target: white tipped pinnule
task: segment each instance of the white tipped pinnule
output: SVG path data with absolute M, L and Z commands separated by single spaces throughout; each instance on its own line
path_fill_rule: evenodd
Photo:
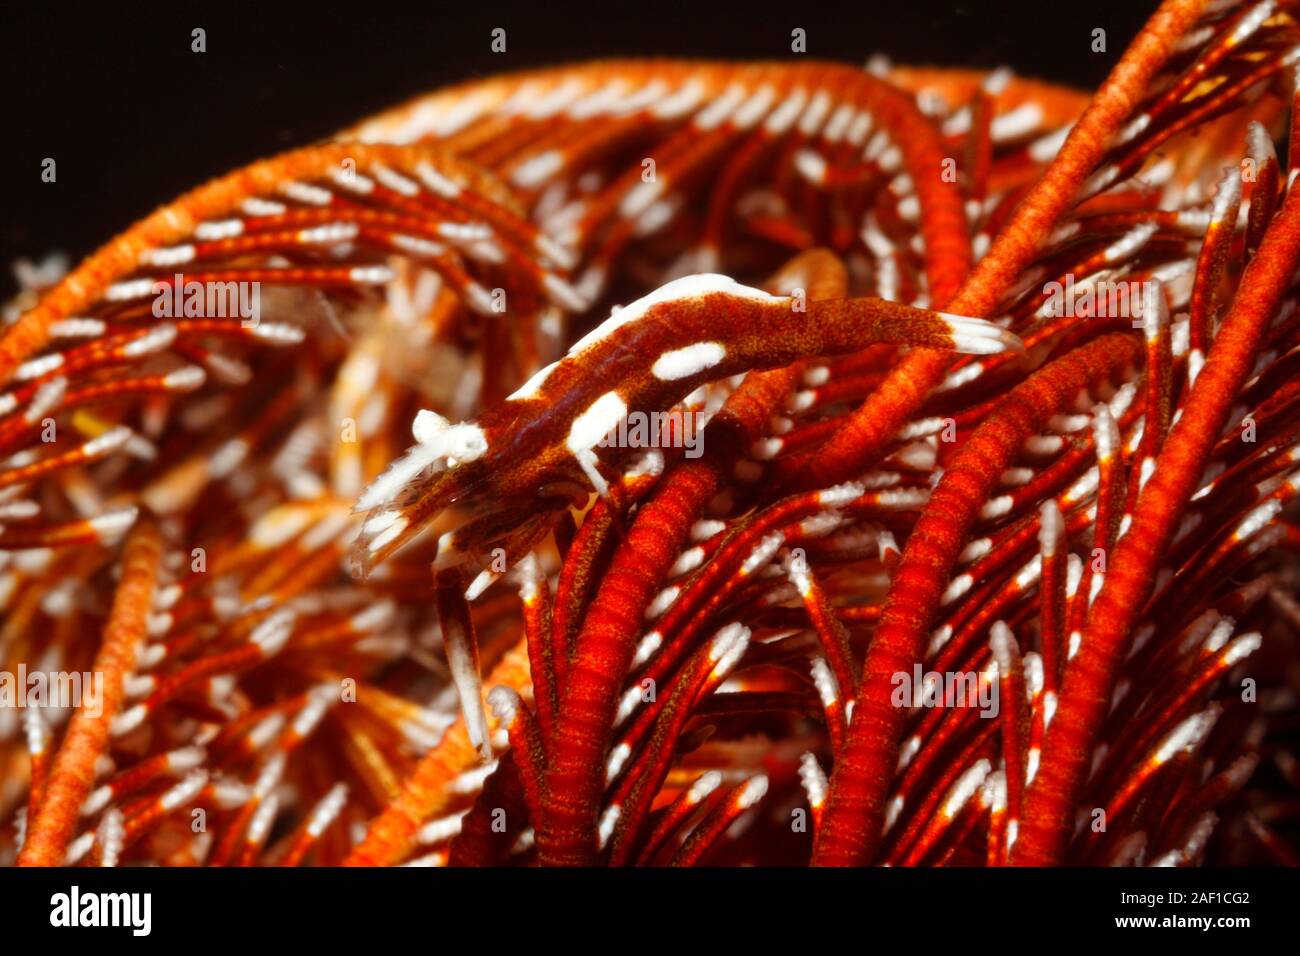
M 710 646 L 709 656 L 714 665 L 712 673 L 715 678 L 721 677 L 730 672 L 746 651 L 751 634 L 750 629 L 734 621 L 725 626 L 716 633 Z
M 24 723 L 29 753 L 34 756 L 42 754 L 46 751 L 51 734 L 48 726 L 39 708 L 30 707 L 24 710 Z
M 49 330 L 51 339 L 64 338 L 88 338 L 103 335 L 106 329 L 106 325 L 103 320 L 92 318 L 74 317 L 57 322 L 52 323 Z
M 131 674 L 123 680 L 123 694 L 129 700 L 133 700 L 149 695 L 157 686 L 157 676 L 146 674 Z
M 1206 649 L 1212 651 L 1219 650 L 1236 627 L 1236 620 L 1231 617 L 1224 618 L 1217 610 L 1209 609 L 1197 617 L 1186 629 L 1186 635 L 1178 646 L 1179 653 L 1187 653 L 1203 642 Z M 1214 632 L 1221 629 L 1226 631 L 1221 638 L 1216 636 Z M 1213 647 L 1209 646 L 1212 641 L 1217 645 Z
M 346 804 L 348 793 L 348 785 L 341 782 L 334 785 L 330 790 L 316 805 L 312 811 L 306 828 L 309 835 L 313 838 L 318 838 L 338 815 Z
M 152 328 L 143 335 L 122 347 L 122 354 L 127 357 L 135 358 L 158 352 L 171 345 L 177 335 L 176 325 L 165 323 Z
M 1231 228 L 1236 222 L 1236 212 L 1242 197 L 1242 183 L 1240 169 L 1231 166 L 1224 173 L 1219 183 L 1211 208 L 1210 225 L 1223 224 Z
M 166 388 L 171 391 L 192 391 L 202 386 L 206 379 L 206 372 L 201 366 L 188 365 L 177 369 L 164 376 L 163 383 Z
M 727 526 L 725 522 L 711 519 L 702 519 L 693 523 L 690 529 L 690 540 L 697 543 L 707 541 L 726 530 Z
M 189 745 L 169 752 L 166 759 L 168 770 L 173 773 L 180 774 L 196 768 L 201 765 L 206 758 L 206 749 L 200 745 Z
M 290 729 L 295 737 L 302 739 L 308 737 L 332 705 L 339 699 L 336 691 L 331 684 L 321 684 L 312 688 L 308 693 L 308 700 L 294 718 Z M 274 730 L 270 736 L 280 731 L 277 725 Z
M 272 657 L 284 647 L 292 634 L 296 615 L 291 609 L 284 608 L 275 612 L 256 626 L 250 636 L 250 642 L 258 647 L 266 658 Z
M 605 774 L 605 782 L 607 787 L 620 774 L 632 752 L 631 746 L 624 742 L 612 748 L 606 761 Z
M 869 544 L 873 537 L 876 541 L 878 558 L 883 562 L 889 560 L 891 555 L 901 555 L 902 550 L 892 532 L 882 527 L 872 526 L 859 531 L 856 538 L 851 538 L 852 532 L 845 536 L 858 544 Z M 953 581 L 955 585 L 961 578 L 969 578 L 969 575 L 963 575 Z
M 1192 715 L 1179 723 L 1164 738 L 1152 759 L 1157 765 L 1166 763 L 1180 752 L 1192 752 L 1205 738 L 1213 727 L 1223 709 L 1218 705 L 1212 705 L 1205 710 Z
M 62 402 L 67 392 L 68 381 L 66 377 L 60 376 L 44 383 L 38 387 L 24 413 L 24 420 L 32 425 L 47 414 L 57 409 Z M 14 400 L 14 407 L 18 403 Z
M 541 368 L 536 372 L 522 385 L 507 397 L 507 401 L 519 401 L 532 399 L 538 396 L 545 382 L 558 366 L 560 362 L 554 362 Z
M 653 621 L 665 613 L 676 599 L 680 591 L 680 586 L 672 585 L 660 591 L 651 601 L 644 613 L 644 618 L 648 621 Z
M 250 326 L 250 333 L 252 337 L 272 345 L 287 345 L 298 344 L 304 341 L 306 337 L 306 333 L 304 329 L 298 326 L 287 323 L 260 322 L 255 326 Z
M 544 274 L 542 285 L 549 300 L 556 305 L 570 312 L 583 312 L 591 306 L 591 301 L 583 292 L 567 281 L 551 273 Z
M 125 832 L 123 816 L 120 810 L 113 808 L 106 812 L 96 832 L 96 841 L 101 849 L 101 867 L 116 867 L 124 844 Z
M 1103 251 L 1103 257 L 1106 262 L 1113 263 L 1121 262 L 1133 256 L 1154 236 L 1158 229 L 1158 224 L 1153 222 L 1145 222 L 1134 227 L 1126 232 Z
M 1000 674 L 1005 675 L 1011 674 L 1015 658 L 1019 652 L 1018 644 L 1013 633 L 1004 621 L 998 620 L 992 627 L 989 643 Z
M 806 751 L 801 757 L 799 772 L 800 779 L 808 799 L 809 805 L 814 808 L 820 807 L 824 803 L 828 789 L 828 781 L 814 754 Z
M 434 819 L 425 824 L 417 833 L 416 842 L 422 845 L 430 845 L 440 843 L 457 836 L 463 828 L 463 818 L 468 811 L 464 811 Z
M 541 566 L 533 552 L 528 552 L 514 565 L 512 577 L 518 587 L 521 600 L 526 604 L 531 603 L 539 598 L 545 585 L 546 578 Z
M 117 543 L 126 532 L 135 522 L 138 515 L 138 508 L 134 506 L 127 506 L 111 510 L 89 520 L 92 527 L 100 542 L 110 546 Z
M 53 353 L 25 362 L 16 369 L 14 373 L 15 380 L 24 381 L 38 378 L 49 373 L 63 365 L 65 358 L 62 353 Z
M 1277 162 L 1277 156 L 1272 137 L 1268 133 L 1265 127 L 1258 121 L 1251 121 L 1247 127 L 1246 140 L 1251 157 L 1257 165 L 1262 165 L 1267 161 Z
M 840 689 L 837 681 L 825 658 L 821 656 L 816 656 L 811 660 L 810 665 L 811 674 L 821 702 L 824 707 L 828 708 L 838 702 L 840 698 Z
M 642 690 L 640 686 L 633 686 L 623 693 L 617 712 L 615 723 L 620 724 L 635 711 L 642 700 Z
M 80 813 L 83 817 L 96 815 L 107 806 L 114 796 L 113 789 L 107 785 L 101 785 L 91 792 L 82 805 Z
M 811 576 L 803 561 L 797 560 L 790 554 L 783 563 L 786 574 L 790 582 L 803 598 L 807 598 L 812 588 Z
M 277 794 L 272 793 L 265 798 L 257 808 L 249 822 L 245 839 L 246 844 L 256 847 L 261 846 L 270 830 L 272 824 L 279 811 L 279 798 Z
M 850 482 L 823 489 L 817 492 L 817 500 L 820 505 L 831 507 L 850 503 L 865 494 L 866 490 L 865 484 L 860 482 Z
M 388 627 L 392 622 L 396 614 L 397 608 L 396 602 L 390 599 L 384 599 L 357 612 L 349 618 L 349 626 L 356 633 L 363 633 L 375 631 Z
M 360 284 L 382 285 L 393 281 L 395 275 L 392 269 L 385 266 L 358 266 L 351 268 L 349 276 L 352 282 Z
M 135 432 L 123 425 L 118 425 L 82 445 L 82 452 L 92 458 L 96 458 L 113 453 L 128 443 Z
M 650 631 L 637 643 L 631 667 L 635 668 L 640 666 L 649 660 L 657 651 L 662 643 L 662 634 L 657 631 Z
M 742 564 L 739 573 L 743 576 L 749 576 L 768 563 L 785 541 L 785 536 L 783 532 L 777 531 L 765 536 L 755 547 Z
M 618 803 L 609 805 L 598 820 L 598 846 L 602 849 L 606 846 L 614 831 L 623 808 Z
M 1244 516 L 1234 531 L 1234 537 L 1239 541 L 1245 541 L 1257 534 L 1262 530 L 1280 514 L 1283 508 L 1283 502 L 1278 499 L 1273 499 L 1254 508 Z
M 1183 861 L 1194 863 L 1199 857 L 1219 820 L 1218 816 L 1213 811 L 1207 811 L 1200 815 L 1187 833 L 1181 853 Z
M 804 148 L 797 151 L 794 156 L 794 166 L 803 178 L 815 185 L 821 185 L 825 183 L 829 164 L 821 154 L 813 150 Z
M 212 782 L 212 794 L 213 800 L 217 807 L 224 810 L 234 809 L 242 806 L 248 802 L 252 792 L 251 787 L 244 783 L 227 777 L 220 777 Z
M 736 799 L 737 806 L 742 809 L 747 809 L 758 803 L 766 794 L 769 788 L 769 778 L 764 774 L 757 774 L 744 784 Z
M 1238 46 L 1256 32 L 1265 21 L 1272 16 L 1276 8 L 1276 0 L 1262 0 L 1254 6 L 1241 18 L 1233 29 L 1228 39 L 1232 46 Z
M 687 802 L 692 805 L 698 805 L 721 785 L 724 777 L 720 771 L 713 770 L 702 774 L 691 786 L 686 797 Z
M 1008 351 L 1014 351 L 1023 354 L 1026 350 L 1020 339 L 1013 334 L 986 320 L 947 313 L 940 312 L 936 314 L 949 326 L 953 349 L 961 353 L 987 355 L 998 354 Z
M 1262 644 L 1262 635 L 1258 632 L 1251 632 L 1235 638 L 1227 647 L 1224 652 L 1224 662 L 1229 666 L 1235 665 L 1257 651 Z
M 941 598 L 941 606 L 946 606 L 964 595 L 974 585 L 974 578 L 969 574 L 964 573 L 953 578 L 946 589 Z
M 96 831 L 86 831 L 68 844 L 63 862 L 63 866 L 71 866 L 80 862 L 94 845 L 96 838 Z
M 1253 774 L 1259 763 L 1260 757 L 1259 753 L 1255 752 L 1242 755 L 1233 761 L 1222 773 L 1223 778 L 1233 790 L 1237 790 L 1246 783 Z
M 825 537 L 842 525 L 846 520 L 843 515 L 835 511 L 827 511 L 818 513 L 802 520 L 799 524 L 799 530 L 800 534 L 809 538 L 820 538 Z
M 23 520 L 33 518 L 40 514 L 41 508 L 37 502 L 27 499 L 17 499 L 0 504 L 0 522 L 6 521 Z
M 1048 691 L 1043 694 L 1042 705 L 1044 721 L 1044 730 L 1050 725 L 1056 711 L 1058 703 L 1058 694 L 1054 691 Z
M 252 791 L 252 797 L 260 800 L 269 794 L 279 783 L 283 775 L 287 760 L 286 754 L 282 751 L 276 753 L 266 760 L 254 784 Z
M 1120 436 L 1117 424 L 1108 405 L 1101 403 L 1093 408 L 1093 422 L 1094 438 L 1097 459 L 1101 462 L 1112 460 L 1120 444 Z
M 494 583 L 502 576 L 502 572 L 496 572 L 486 568 L 478 574 L 467 587 L 464 593 L 465 600 L 471 602 L 476 600 Z
M 111 736 L 121 736 L 131 732 L 143 723 L 149 712 L 145 704 L 141 703 L 134 706 L 114 717 L 110 725 Z
M 169 812 L 182 807 L 198 796 L 208 782 L 209 778 L 208 771 L 201 769 L 197 769 L 187 774 L 183 779 L 163 794 L 159 799 L 163 809 Z
M 1153 279 L 1144 284 L 1141 295 L 1142 323 L 1146 340 L 1150 343 L 1155 342 L 1169 323 L 1169 313 L 1163 283 Z
M 252 378 L 252 370 L 247 363 L 216 351 L 211 351 L 205 358 L 208 368 L 219 383 L 237 386 L 247 384 Z
M 1055 498 L 1049 498 L 1043 504 L 1040 510 L 1040 524 L 1039 539 L 1042 556 L 1046 558 L 1054 556 L 1059 548 L 1064 536 L 1064 522 Z
M 579 258 L 576 250 L 558 241 L 547 234 L 539 232 L 534 242 L 535 248 L 559 267 L 570 271 L 578 264 Z
M 981 758 L 958 778 L 949 791 L 942 810 L 943 814 L 950 819 L 956 816 L 969 800 L 979 789 L 992 768 L 991 762 L 986 758 Z

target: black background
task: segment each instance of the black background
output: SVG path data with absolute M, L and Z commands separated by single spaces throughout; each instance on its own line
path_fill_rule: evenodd
M 1155 4 L 1133 0 L 1117 2 L 865 0 L 855 2 L 715 3 L 656 0 L 594 4 L 469 2 L 292 4 L 110 4 L 87 6 L 7 0 L 0 16 L 5 105 L 4 198 L 0 226 L 0 294 L 13 293 L 9 262 L 60 250 L 77 260 L 165 201 L 212 177 L 262 157 L 327 136 L 360 118 L 440 85 L 505 71 L 612 55 L 789 58 L 791 29 L 807 30 L 807 56 L 862 64 L 871 53 L 884 52 L 896 62 L 983 67 L 1011 65 L 1018 73 L 1092 88 L 1103 79 Z M 489 35 L 496 25 L 507 29 L 507 53 L 492 54 Z M 44 184 L 39 177 L 45 156 L 57 160 L 57 182 Z M 191 29 L 206 29 L 207 52 L 191 53 Z M 1091 52 L 1092 29 L 1107 30 L 1107 53 Z

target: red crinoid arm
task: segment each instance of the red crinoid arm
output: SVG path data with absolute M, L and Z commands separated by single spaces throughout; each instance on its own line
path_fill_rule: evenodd
M 1012 864 L 1042 865 L 1060 862 L 1071 830 L 1075 808 L 1096 741 L 1096 735 L 1113 694 L 1118 668 L 1130 646 L 1133 626 L 1154 585 L 1156 566 L 1171 540 L 1241 386 L 1249 376 L 1263 333 L 1290 285 L 1300 256 L 1300 195 L 1292 189 L 1243 276 L 1235 299 L 1176 423 L 1139 498 L 1129 530 L 1116 546 L 1103 586 L 1091 610 L 1082 645 L 1066 674 L 1057 714 L 1047 733 L 1041 771 L 1029 790 L 1021 836 L 1012 853 Z
M 956 288 L 932 282 L 932 301 L 959 314 L 988 315 L 1018 278 L 1065 211 L 1075 202 L 1078 191 L 1105 152 L 1108 145 L 1146 91 L 1150 81 L 1173 54 L 1175 44 L 1201 12 L 1205 0 L 1166 0 L 1133 42 L 1072 131 L 1058 155 L 998 235 L 988 254 L 981 261 L 953 299 L 947 297 Z M 917 350 L 896 367 L 885 382 L 816 455 L 797 456 L 781 463 L 779 477 L 799 487 L 821 487 L 844 481 L 866 470 L 939 381 L 951 363 L 951 356 Z
M 1055 414 L 1070 406 L 1080 391 L 1123 369 L 1140 354 L 1137 343 L 1129 336 L 1111 335 L 1100 338 L 1041 369 L 1011 392 L 975 432 L 952 461 L 913 530 L 891 584 L 886 607 L 867 654 L 846 746 L 836 763 L 813 862 L 822 865 L 851 865 L 870 858 L 881 832 L 886 791 L 897 762 L 897 748 L 907 711 L 892 704 L 895 673 L 907 673 L 922 654 L 925 636 L 951 572 L 981 505 L 1014 455 Z
M 603 757 L 617 702 L 618 690 L 628 669 L 645 606 L 680 552 L 696 514 L 716 490 L 719 474 L 710 461 L 689 462 L 675 472 L 673 484 L 659 488 L 644 504 L 605 577 L 597 599 L 589 610 L 571 667 L 556 734 L 550 748 L 551 762 L 545 780 L 545 806 L 536 831 L 541 862 L 589 866 L 596 857 L 596 816 L 603 778 Z

